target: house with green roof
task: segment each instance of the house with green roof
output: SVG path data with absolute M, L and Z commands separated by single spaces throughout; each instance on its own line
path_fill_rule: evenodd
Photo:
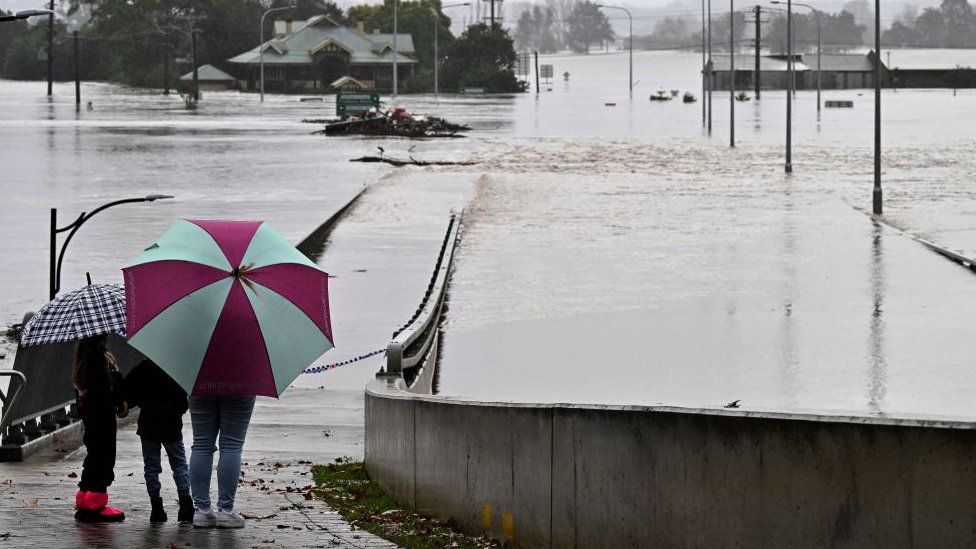
M 391 33 L 380 33 L 377 29 L 368 34 L 361 23 L 355 28 L 341 26 L 326 16 L 320 14 L 305 21 L 275 21 L 275 37 L 260 45 L 227 61 L 237 68 L 241 88 L 255 90 L 260 87 L 260 65 L 263 50 L 265 90 L 280 92 L 331 92 L 332 84 L 345 77 L 349 77 L 371 90 L 386 91 L 392 88 L 394 38 Z M 417 63 L 412 35 L 400 32 L 396 38 L 398 76 L 401 80 L 411 75 Z

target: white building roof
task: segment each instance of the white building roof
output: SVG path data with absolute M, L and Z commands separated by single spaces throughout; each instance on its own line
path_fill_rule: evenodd
M 965 68 L 976 68 L 976 49 L 882 49 L 881 60 L 888 69 L 903 70 L 950 70 L 958 67 Z

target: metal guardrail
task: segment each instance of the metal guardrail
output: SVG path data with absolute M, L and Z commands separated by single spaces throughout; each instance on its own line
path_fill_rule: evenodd
M 393 334 L 393 339 L 387 349 L 387 362 L 385 368 L 378 373 L 376 377 L 398 377 L 403 379 L 408 386 L 412 386 L 418 377 L 419 370 L 425 365 L 429 356 L 436 356 L 440 321 L 462 223 L 462 214 L 452 214 L 432 275 L 423 299 L 411 319 Z
M 12 419 L 12 413 L 16 408 L 18 402 L 27 383 L 27 378 L 23 373 L 16 371 L 11 370 L 7 371 L 0 371 L 0 377 L 11 377 L 11 382 L 8 386 L 8 393 L 10 392 L 10 388 L 13 384 L 13 379 L 19 380 L 16 389 L 10 394 L 6 394 L 0 389 L 0 420 L 0 434 L 4 433 L 9 423 Z

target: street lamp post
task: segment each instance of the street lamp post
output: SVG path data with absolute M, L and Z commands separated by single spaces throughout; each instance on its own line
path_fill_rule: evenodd
M 623 11 L 627 14 L 629 21 L 629 37 L 628 41 L 629 59 L 629 96 L 633 98 L 633 22 L 632 15 L 628 9 L 618 6 L 598 4 L 596 7 L 606 9 L 615 9 Z
M 705 0 L 702 0 L 702 81 L 702 123 L 704 128 L 706 125 L 706 118 L 707 114 L 706 107 L 705 96 L 707 92 L 706 83 L 706 69 L 707 65 L 706 58 L 706 38 L 705 34 L 706 30 L 706 11 Z
M 26 19 L 31 17 L 44 15 L 53 16 L 54 12 L 47 9 L 34 9 L 30 10 L 24 10 L 8 15 L 0 15 L 0 22 L 5 22 Z
M 260 44 L 259 48 L 260 80 L 260 102 L 264 101 L 265 82 L 264 73 L 264 54 L 265 46 L 263 38 L 263 32 L 266 16 L 270 13 L 294 8 L 294 6 L 282 6 L 284 7 L 271 8 L 265 11 L 262 15 L 260 25 Z
M 734 25 L 734 0 L 730 0 L 730 47 L 729 51 L 730 57 L 730 147 L 735 147 L 735 62 L 734 58 L 735 54 Z
M 822 12 L 810 5 L 797 2 L 792 5 L 804 7 L 810 10 L 816 16 L 817 30 L 817 108 L 818 114 L 821 110 L 821 68 L 822 46 L 822 22 L 821 18 Z M 771 0 L 771 4 L 780 4 L 785 3 L 780 0 Z
M 793 169 L 792 164 L 792 113 L 793 83 L 793 55 L 792 32 L 792 0 L 787 0 L 787 60 L 788 72 L 787 76 L 786 129 L 786 148 L 785 173 L 792 173 Z
M 50 258 L 49 299 L 53 300 L 60 289 L 60 276 L 62 263 L 66 249 L 74 235 L 83 224 L 95 215 L 104 210 L 117 205 L 140 202 L 153 202 L 157 200 L 175 198 L 170 195 L 154 194 L 139 198 L 132 198 L 114 201 L 103 205 L 88 213 L 82 212 L 75 221 L 63 227 L 57 227 L 57 208 L 52 208 L 50 212 Z M 70 231 L 58 253 L 57 249 L 57 234 Z
M 435 100 L 438 96 L 439 90 L 439 64 L 440 62 L 438 48 L 438 39 L 439 13 L 433 6 L 431 10 L 434 16 L 434 57 L 433 61 L 434 75 L 434 92 Z M 441 6 L 441 13 L 444 9 L 463 6 L 471 6 L 470 2 L 466 2 L 464 3 L 451 4 Z
M 393 47 L 392 56 L 392 69 L 393 73 L 392 77 L 392 95 L 391 99 L 395 100 L 398 94 L 398 26 L 398 0 L 393 0 L 393 34 L 392 43 Z
M 881 49 L 880 0 L 875 0 L 875 60 L 874 75 L 875 97 L 874 122 L 874 164 L 873 211 L 874 215 L 882 215 L 883 209 L 881 178 L 881 63 L 880 59 Z
M 712 99 L 712 94 L 714 86 L 713 74 L 713 69 L 711 31 L 711 0 L 707 0 L 707 14 L 708 26 L 707 31 L 708 69 L 708 94 L 707 98 L 708 108 L 708 112 L 707 129 L 710 137 L 712 131 L 713 108 Z

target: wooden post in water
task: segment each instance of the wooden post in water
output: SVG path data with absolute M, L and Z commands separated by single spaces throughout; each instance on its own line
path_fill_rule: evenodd
M 537 49 L 534 53 L 535 74 L 536 88 L 536 94 L 538 95 L 540 91 L 540 81 L 539 68 L 538 53 Z

